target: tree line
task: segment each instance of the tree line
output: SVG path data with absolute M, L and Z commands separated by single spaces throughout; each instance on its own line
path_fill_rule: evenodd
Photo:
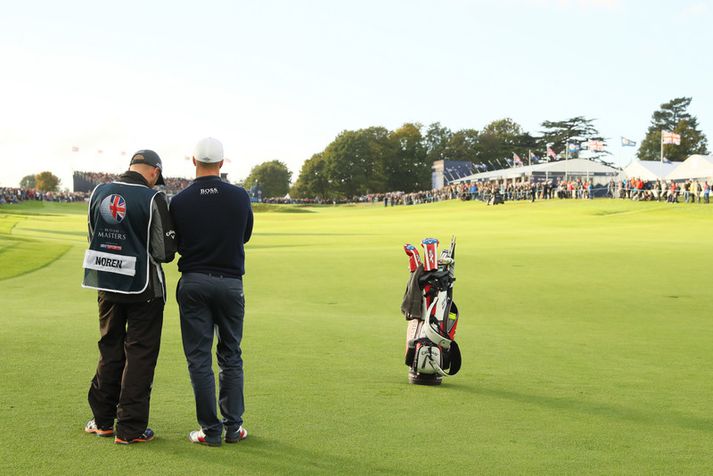
M 561 121 L 544 121 L 539 136 L 534 136 L 509 117 L 493 121 L 480 130 L 472 129 L 452 130 L 438 122 L 425 127 L 419 123 L 406 123 L 394 130 L 378 127 L 342 131 L 324 150 L 305 161 L 295 182 L 290 189 L 287 166 L 279 161 L 270 161 L 255 167 L 243 184 L 248 190 L 258 184 L 264 197 L 283 196 L 288 192 L 295 198 L 311 197 L 328 198 L 350 197 L 397 190 L 407 192 L 431 189 L 431 166 L 436 160 L 470 161 L 479 170 L 497 169 L 511 165 L 515 155 L 524 162 L 529 161 L 531 152 L 535 161 L 542 159 L 548 146 L 563 153 L 567 143 L 581 145 L 591 139 L 601 139 L 592 119 L 575 117 Z M 572 150 L 569 157 L 577 157 L 578 151 Z
M 264 197 L 283 196 L 289 192 L 294 198 L 337 198 L 392 191 L 410 192 L 429 189 L 431 185 L 431 168 L 434 161 L 441 160 L 468 161 L 474 163 L 474 170 L 488 170 L 510 166 L 520 160 L 524 163 L 547 160 L 548 151 L 562 157 L 576 158 L 593 141 L 605 142 L 591 118 L 578 116 L 564 120 L 543 121 L 537 135 L 526 131 L 510 117 L 492 121 L 480 130 L 468 128 L 454 131 L 438 122 L 425 126 L 418 123 L 406 123 L 394 130 L 378 127 L 342 131 L 324 150 L 305 161 L 294 184 L 290 187 L 291 173 L 285 164 L 279 161 L 271 161 L 255 166 L 243 184 L 247 189 L 258 184 Z M 664 103 L 653 113 L 650 125 L 637 153 L 639 160 L 659 160 L 662 129 L 681 135 L 681 145 L 664 145 L 664 156 L 671 161 L 682 161 L 690 155 L 708 153 L 706 136 L 700 131 L 697 118 L 688 112 L 692 97 L 680 97 Z M 590 150 L 589 157 L 604 158 L 610 153 L 598 147 L 596 152 Z
M 542 122 L 540 131 L 535 136 L 509 117 L 490 122 L 481 130 L 467 128 L 454 131 L 438 122 L 425 127 L 419 123 L 406 123 L 392 131 L 382 127 L 372 127 L 356 130 L 345 130 L 321 151 L 304 162 L 295 183 L 291 186 L 292 173 L 282 161 L 274 160 L 256 165 L 243 183 L 245 189 L 259 187 L 263 197 L 279 197 L 289 193 L 296 198 L 347 198 L 372 193 L 395 191 L 410 192 L 431 189 L 431 165 L 438 160 L 468 161 L 474 164 L 473 170 L 489 170 L 507 167 L 520 160 L 524 163 L 545 160 L 548 150 L 562 157 L 567 156 L 574 158 L 592 141 L 605 141 L 594 124 L 594 120 L 581 115 L 563 120 Z M 637 153 L 639 160 L 659 160 L 661 152 L 661 131 L 669 131 L 680 135 L 680 145 L 668 144 L 663 146 L 664 157 L 671 161 L 681 161 L 693 154 L 708 154 L 707 138 L 699 128 L 698 119 L 688 111 L 693 98 L 679 97 L 662 104 L 652 115 L 650 125 Z M 46 171 L 22 178 L 21 187 L 56 192 L 61 181 L 50 172 Z M 610 153 L 605 149 L 597 151 L 594 157 L 603 157 Z

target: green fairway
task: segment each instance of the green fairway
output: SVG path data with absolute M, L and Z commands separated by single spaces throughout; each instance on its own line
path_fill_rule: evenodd
M 83 425 L 91 416 L 85 397 L 97 362 L 98 323 L 95 292 L 80 288 L 86 228 L 85 205 L 32 204 L 0 207 L 0 386 L 0 473 L 46 474 L 254 474 L 351 473 L 550 474 L 673 473 L 713 473 L 713 319 L 711 304 L 713 206 L 601 200 L 555 201 L 488 207 L 480 203 L 454 201 L 409 207 L 355 206 L 288 209 L 299 213 L 275 213 L 271 207 L 256 214 L 254 236 L 247 246 L 246 315 L 244 343 L 247 441 L 215 449 L 189 444 L 186 434 L 196 428 L 193 395 L 182 350 L 174 291 L 178 276 L 175 263 L 166 266 L 170 290 L 152 400 L 150 425 L 158 436 L 152 443 L 126 447 L 83 433 Z M 432 235 L 447 243 L 452 233 L 458 235 L 455 299 L 462 315 L 457 338 L 463 354 L 463 370 L 439 387 L 409 386 L 403 357 L 406 322 L 398 311 L 409 271 L 401 245 Z

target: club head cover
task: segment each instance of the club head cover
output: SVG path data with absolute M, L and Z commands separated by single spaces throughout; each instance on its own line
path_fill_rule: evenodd
M 438 239 L 432 238 L 426 238 L 422 240 L 421 246 L 424 248 L 424 271 L 432 271 L 438 269 L 438 247 L 439 243 Z
M 417 269 L 421 262 L 420 254 L 418 250 L 414 245 L 410 244 L 406 244 L 402 247 L 409 258 L 409 268 L 412 273 Z

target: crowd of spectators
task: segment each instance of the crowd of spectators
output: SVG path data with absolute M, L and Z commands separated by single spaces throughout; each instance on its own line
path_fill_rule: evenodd
M 62 202 L 70 202 L 83 201 L 88 198 L 88 194 L 81 192 L 42 192 L 31 189 L 19 188 L 0 188 L 0 204 L 14 204 L 25 201 L 39 201 Z
M 353 203 L 353 200 L 349 200 L 344 198 L 335 199 L 315 198 L 292 198 L 280 197 L 264 198 L 254 197 L 250 191 L 248 191 L 253 202 L 257 202 L 271 204 L 288 204 L 311 205 L 329 205 Z
M 45 192 L 27 188 L 0 188 L 0 204 L 15 204 L 26 201 L 71 202 L 84 201 L 88 200 L 92 190 L 98 185 L 102 183 L 106 183 L 118 179 L 119 174 L 115 174 L 100 172 L 74 172 L 75 187 L 78 183 L 84 191 L 72 192 L 67 191 Z M 168 177 L 164 177 L 166 185 L 158 187 L 163 190 L 170 196 L 174 195 L 188 186 L 192 181 L 184 178 Z
M 439 189 L 409 193 L 399 192 L 372 194 L 357 197 L 352 201 L 362 203 L 382 203 L 386 206 L 403 205 L 412 205 L 457 199 L 466 200 L 480 200 L 490 203 L 501 203 L 505 201 L 514 201 L 524 200 L 533 201 L 537 199 L 542 200 L 557 198 L 589 199 L 595 196 L 604 196 L 606 188 L 602 186 L 595 186 L 593 182 L 579 178 L 570 180 L 524 181 L 503 180 L 497 181 L 482 181 L 469 183 L 451 184 Z
M 708 180 L 702 181 L 687 180 L 679 182 L 662 180 L 648 181 L 637 178 L 611 180 L 605 185 L 596 185 L 590 180 L 582 178 L 548 180 L 519 181 L 507 180 L 453 184 L 437 189 L 407 193 L 398 191 L 385 193 L 368 194 L 351 198 L 333 199 L 310 198 L 296 199 L 282 197 L 262 199 L 262 203 L 317 205 L 322 204 L 381 203 L 385 206 L 412 205 L 457 199 L 466 200 L 481 200 L 489 204 L 502 203 L 506 201 L 562 199 L 590 199 L 596 197 L 604 197 L 647 201 L 645 200 L 692 203 L 710 203 L 711 184 Z M 120 175 L 101 172 L 75 172 L 75 177 L 89 185 L 88 192 L 42 192 L 30 189 L 16 188 L 0 188 L 0 204 L 17 203 L 22 201 L 35 200 L 59 202 L 71 202 L 87 200 L 91 191 L 96 185 L 117 179 Z M 187 178 L 165 177 L 166 185 L 161 187 L 169 196 L 175 195 L 193 182 Z
M 686 181 L 678 182 L 661 180 L 653 181 L 644 181 L 638 178 L 610 180 L 608 184 L 595 182 L 583 177 L 566 179 L 561 177 L 547 180 L 502 180 L 484 181 L 448 185 L 440 189 L 407 193 L 399 191 L 384 193 L 368 194 L 347 199 L 336 200 L 315 198 L 305 199 L 276 198 L 263 200 L 263 202 L 285 204 L 294 203 L 305 204 L 378 203 L 386 206 L 413 205 L 457 199 L 466 200 L 481 200 L 489 204 L 502 203 L 506 201 L 566 199 L 618 198 L 636 200 L 651 200 L 692 203 L 710 203 L 711 183 L 707 181 Z
M 352 201 L 358 203 L 382 203 L 386 206 L 405 205 L 412 205 L 442 201 L 455 199 L 460 197 L 464 198 L 468 190 L 468 184 L 452 184 L 439 189 L 407 193 L 399 191 L 395 192 L 371 194 L 355 197 Z
M 413 205 L 457 199 L 464 200 L 480 200 L 490 203 L 500 203 L 513 200 L 527 200 L 561 198 L 587 199 L 596 196 L 604 196 L 606 192 L 606 187 L 596 186 L 590 181 L 579 179 L 570 180 L 526 181 L 484 181 L 469 183 L 451 184 L 439 189 L 406 193 L 401 191 L 382 193 L 367 194 L 346 199 L 337 200 L 316 198 L 306 199 L 274 198 L 261 200 L 265 203 L 292 204 L 302 204 L 383 203 L 384 206 Z
M 662 180 L 646 181 L 638 178 L 615 180 L 610 181 L 607 188 L 609 197 L 642 201 L 664 201 L 672 203 L 678 203 L 679 199 L 686 203 L 710 203 L 711 183 L 707 180 L 688 180 L 680 182 Z
M 118 179 L 120 174 L 107 173 L 103 172 L 96 172 L 74 171 L 75 190 L 78 183 L 82 185 L 86 190 L 90 191 L 99 184 L 113 181 Z M 178 177 L 164 177 L 165 185 L 158 187 L 162 190 L 169 196 L 174 195 L 182 190 L 192 183 L 192 180 Z

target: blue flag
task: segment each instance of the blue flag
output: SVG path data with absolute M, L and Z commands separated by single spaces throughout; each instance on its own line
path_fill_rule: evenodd
M 621 143 L 622 147 L 630 146 L 634 147 L 637 143 L 636 142 L 626 138 L 622 136 L 621 139 Z

